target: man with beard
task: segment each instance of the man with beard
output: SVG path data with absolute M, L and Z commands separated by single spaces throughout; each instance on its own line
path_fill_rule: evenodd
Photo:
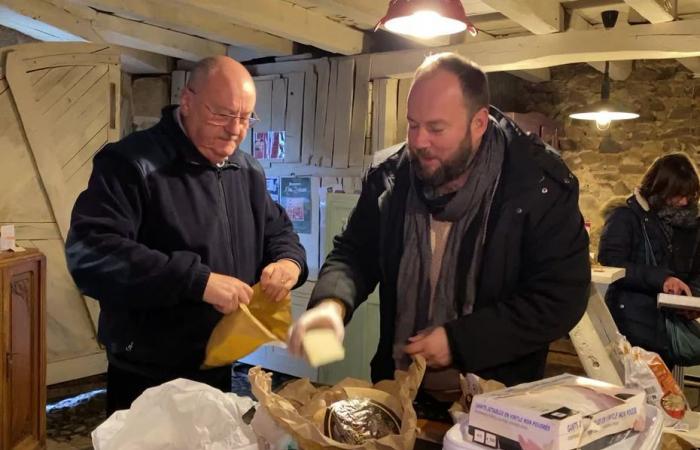
M 510 385 L 542 378 L 549 343 L 565 335 L 577 323 L 586 308 L 590 271 L 587 235 L 578 205 L 578 182 L 559 157 L 536 137 L 526 134 L 498 110 L 490 107 L 487 77 L 477 66 L 455 54 L 432 55 L 417 69 L 408 99 L 408 144 L 369 170 L 363 181 L 362 193 L 344 231 L 336 238 L 311 296 L 309 308 L 295 324 L 288 343 L 292 352 L 302 354 L 301 341 L 309 328 L 331 328 L 342 341 L 344 324 L 379 283 L 380 301 L 380 341 L 371 365 L 373 382 L 393 377 L 394 369 L 405 369 L 416 354 L 425 357 L 429 368 L 421 389 L 440 401 L 451 401 L 459 391 L 458 374 L 472 372 Z
M 100 301 L 99 340 L 104 344 L 109 362 L 107 374 L 107 413 L 126 408 L 147 388 L 181 377 L 209 384 L 226 392 L 231 390 L 231 366 L 200 370 L 209 336 L 222 316 L 251 301 L 253 284 L 260 281 L 262 288 L 272 300 L 281 300 L 294 287 L 306 281 L 305 253 L 285 212 L 267 193 L 265 175 L 257 160 L 237 149 L 255 118 L 256 89 L 248 70 L 231 58 L 220 56 L 201 60 L 193 70 L 179 104 L 164 108 L 161 121 L 153 127 L 133 134 L 102 149 L 94 158 L 93 170 L 86 190 L 80 194 L 74 207 L 66 247 L 68 267 L 80 291 Z

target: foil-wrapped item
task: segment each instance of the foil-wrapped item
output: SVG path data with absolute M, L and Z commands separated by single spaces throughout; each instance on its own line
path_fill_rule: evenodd
M 327 408 L 324 420 L 324 431 L 327 436 L 338 442 L 356 445 L 361 444 L 370 439 L 379 439 L 390 434 L 398 434 L 400 429 L 400 420 L 393 411 L 376 401 L 365 398 L 353 398 L 335 402 Z

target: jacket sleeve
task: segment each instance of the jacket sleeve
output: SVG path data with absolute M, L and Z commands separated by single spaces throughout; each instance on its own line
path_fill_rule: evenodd
M 377 190 L 369 180 L 369 176 L 364 176 L 362 192 L 355 207 L 350 215 L 345 229 L 333 239 L 333 247 L 323 265 L 309 302 L 309 309 L 325 299 L 334 298 L 341 300 L 345 306 L 345 324 L 349 322 L 355 309 L 372 293 L 378 283 L 379 265 L 378 257 L 379 239 L 379 214 Z
M 508 296 L 476 310 L 472 313 L 445 324 L 454 364 L 463 372 L 476 372 L 501 365 L 540 350 L 551 342 L 563 336 L 577 324 L 586 309 L 590 282 L 590 267 L 588 249 L 588 238 L 578 206 L 578 190 L 559 189 L 548 210 L 529 220 L 523 230 L 522 257 L 520 264 L 520 282 L 515 290 Z
M 637 250 L 634 241 L 636 216 L 627 208 L 616 208 L 608 218 L 604 226 L 599 245 L 599 254 L 598 259 L 600 263 L 606 266 L 621 267 L 625 268 L 625 277 L 615 283 L 616 285 L 624 288 L 655 293 L 662 290 L 665 279 L 673 274 L 671 270 L 663 267 L 658 267 L 633 261 L 633 256 Z
M 146 184 L 138 166 L 106 147 L 94 157 L 93 170 L 86 190 L 79 195 L 72 212 L 71 224 L 66 243 L 66 255 L 68 268 L 76 284 L 83 293 L 99 300 L 103 307 L 115 309 L 146 309 L 167 307 L 182 302 L 201 301 L 210 271 L 197 254 L 190 251 L 177 251 L 167 254 L 149 248 L 136 241 L 141 221 L 147 207 L 148 195 Z
M 285 211 L 280 205 L 273 201 L 269 194 L 265 190 L 265 217 L 264 248 L 264 266 L 270 263 L 283 259 L 290 259 L 297 263 L 301 269 L 299 277 L 295 287 L 301 286 L 306 280 L 308 276 L 308 266 L 306 262 L 306 255 L 304 247 L 300 243 L 299 237 L 293 228 L 293 225 Z

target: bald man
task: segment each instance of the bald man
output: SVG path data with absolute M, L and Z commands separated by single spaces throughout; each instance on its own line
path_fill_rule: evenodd
M 150 129 L 133 133 L 115 144 L 109 144 L 96 154 L 88 187 L 77 197 L 65 250 L 69 269 L 80 291 L 98 300 L 101 307 L 98 335 L 108 357 L 107 413 L 126 408 L 147 388 L 181 377 L 203 382 L 227 392 L 231 389 L 231 367 L 200 370 L 209 334 L 222 316 L 251 301 L 251 285 L 259 281 L 271 299 L 279 300 L 307 279 L 306 255 L 285 212 L 267 193 L 264 171 L 253 157 L 237 149 L 256 119 L 254 113 L 256 94 L 252 77 L 242 65 L 226 56 L 203 59 L 194 69 L 178 105 L 164 108 L 160 122 Z

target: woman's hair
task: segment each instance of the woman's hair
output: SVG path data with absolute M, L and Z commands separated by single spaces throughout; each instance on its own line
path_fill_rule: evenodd
M 700 183 L 696 166 L 685 153 L 672 153 L 660 157 L 655 160 L 643 176 L 640 188 L 641 195 L 646 199 L 653 210 L 657 210 L 664 206 L 669 199 L 679 196 L 688 196 L 688 204 L 696 204 L 700 195 Z

